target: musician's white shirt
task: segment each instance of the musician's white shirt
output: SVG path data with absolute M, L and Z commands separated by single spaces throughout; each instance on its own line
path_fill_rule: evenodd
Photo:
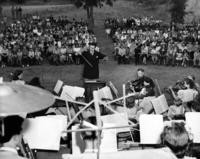
M 9 147 L 1 147 L 0 150 L 0 159 L 27 159 L 23 157 L 21 157 L 19 156 L 17 150 L 13 148 Z
M 196 90 L 192 89 L 187 89 L 185 90 L 179 90 L 177 94 L 178 94 L 178 96 L 182 101 L 183 102 L 187 102 L 191 101 L 195 98 L 198 93 Z

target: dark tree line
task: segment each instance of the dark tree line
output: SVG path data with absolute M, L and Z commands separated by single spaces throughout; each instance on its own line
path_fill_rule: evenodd
M 77 8 L 81 8 L 81 7 L 85 9 L 87 13 L 87 17 L 90 29 L 91 28 L 95 27 L 94 26 L 94 7 L 98 7 L 100 8 L 104 6 L 102 5 L 106 5 L 104 4 L 111 6 L 114 4 L 112 3 L 116 0 L 72 0 L 73 4 L 74 3 Z
M 141 3 L 146 6 L 153 6 L 155 7 L 156 5 L 163 4 L 168 5 L 169 3 L 170 9 L 169 7 L 169 11 L 171 15 L 171 21 L 175 23 L 184 23 L 184 18 L 187 13 L 185 11 L 186 5 L 188 0 L 135 0 L 139 3 Z
M 172 4 L 170 11 L 171 15 L 171 21 L 175 23 L 184 23 L 184 18 L 186 14 L 187 14 L 185 10 L 186 6 L 187 0 L 171 0 L 171 4 Z
M 168 4 L 166 3 L 170 4 L 170 8 L 169 11 L 171 15 L 171 21 L 175 23 L 183 23 L 184 21 L 184 17 L 186 14 L 185 9 L 187 1 L 188 0 L 134 0 L 137 2 L 142 3 L 145 5 L 151 5 Z M 92 28 L 94 27 L 94 8 L 96 7 L 100 8 L 104 5 L 107 5 L 112 6 L 115 0 L 71 0 L 72 3 L 78 8 L 83 8 L 86 10 L 89 27 Z M 8 2 L 9 1 L 13 4 L 21 4 L 26 3 L 24 2 L 29 0 L 0 0 L 0 8 L 2 3 L 6 1 Z M 44 0 L 42 1 L 46 1 L 48 0 Z M 68 1 L 70 0 L 66 0 Z

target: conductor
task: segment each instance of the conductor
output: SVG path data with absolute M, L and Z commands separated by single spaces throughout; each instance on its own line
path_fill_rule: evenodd
M 104 54 L 100 53 L 98 48 L 96 47 L 94 43 L 92 43 L 89 45 L 89 49 L 86 51 L 82 52 L 82 58 L 84 59 L 84 63 L 83 76 L 84 80 L 95 80 L 99 78 L 99 60 L 101 59 L 105 59 L 106 56 Z

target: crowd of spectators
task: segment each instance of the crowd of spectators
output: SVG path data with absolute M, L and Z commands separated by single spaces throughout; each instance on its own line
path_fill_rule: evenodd
M 110 36 L 113 41 L 114 45 L 114 55 L 118 61 L 119 64 L 124 63 L 130 63 L 134 58 L 135 64 L 157 64 L 161 65 L 184 66 L 182 67 L 191 66 L 200 66 L 200 54 L 199 50 L 200 36 L 200 30 L 199 25 L 195 24 L 188 24 L 176 25 L 172 23 L 171 25 L 164 24 L 161 20 L 156 20 L 152 17 L 148 18 L 148 17 L 139 18 L 133 17 L 128 18 L 107 18 L 105 21 L 105 30 L 108 36 Z
M 79 52 L 83 51 L 87 49 L 90 43 L 96 44 L 97 40 L 93 32 L 88 30 L 87 23 L 81 19 L 79 21 L 74 19 L 70 21 L 67 17 L 62 16 L 56 18 L 51 16 L 43 18 L 39 16 L 35 16 L 29 15 L 13 22 L 10 24 L 6 23 L 4 24 L 6 27 L 0 31 L 0 67 L 11 66 L 19 66 L 24 67 L 32 65 L 37 65 L 42 63 L 47 62 L 54 65 L 69 64 L 81 64 L 83 61 Z

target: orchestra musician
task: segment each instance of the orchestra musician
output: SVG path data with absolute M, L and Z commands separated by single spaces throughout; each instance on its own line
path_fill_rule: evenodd
M 171 125 L 169 125 L 165 126 L 163 131 L 161 135 L 161 141 L 164 146 L 170 150 L 165 149 L 165 151 L 171 154 L 172 155 L 171 157 L 175 159 L 194 159 L 196 158 L 186 156 L 186 152 L 188 151 L 191 142 L 191 135 L 190 135 L 185 127 L 185 124 L 183 123 L 178 123 L 172 122 Z
M 1 143 L 0 152 L 0 158 L 3 159 L 27 159 L 23 157 L 20 157 L 18 154 L 17 147 L 19 147 L 22 140 L 22 134 L 24 119 L 21 117 L 16 115 L 14 116 L 10 116 L 6 117 L 3 119 L 4 129 L 4 133 L 5 134 L 1 133 L 0 138 L 0 145 Z
M 155 90 L 154 92 L 155 85 L 153 80 L 149 77 L 145 76 L 145 74 L 144 69 L 140 68 L 137 71 L 137 79 L 133 81 L 129 82 L 130 83 L 130 87 L 129 90 L 133 91 L 131 92 L 136 92 L 136 93 L 138 96 L 138 98 L 143 98 L 149 96 L 154 96 L 155 94 Z
M 23 70 L 19 70 L 21 69 L 18 70 L 18 69 L 14 71 L 14 73 L 11 73 L 12 78 L 12 82 L 16 83 L 17 84 L 25 84 L 25 81 L 23 79 L 23 74 L 24 74 Z

